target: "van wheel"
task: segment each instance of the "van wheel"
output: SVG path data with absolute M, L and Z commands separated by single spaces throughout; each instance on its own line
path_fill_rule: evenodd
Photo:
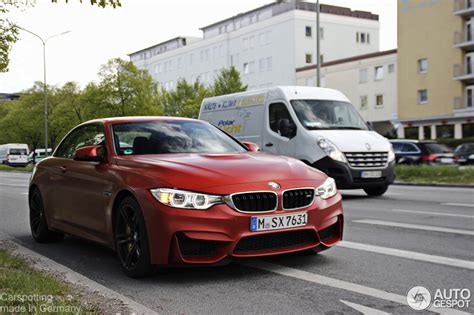
M 64 238 L 64 234 L 59 232 L 50 231 L 47 224 L 45 212 L 42 199 L 41 194 L 38 188 L 33 188 L 29 195 L 29 203 L 30 213 L 29 213 L 31 233 L 34 240 L 39 243 L 45 243 L 59 241 Z
M 119 204 L 115 218 L 115 231 L 114 235 L 115 241 L 115 247 L 124 272 L 128 276 L 134 278 L 146 277 L 153 274 L 156 268 L 151 264 L 149 244 L 146 227 L 138 202 L 132 197 L 126 197 Z
M 363 189 L 367 194 L 368 195 L 372 197 L 378 196 L 382 196 L 388 189 L 388 185 L 382 185 L 384 186 L 373 187 L 363 188 Z

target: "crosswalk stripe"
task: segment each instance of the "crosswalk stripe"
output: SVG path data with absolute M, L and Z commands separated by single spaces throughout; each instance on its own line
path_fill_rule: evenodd
M 382 290 L 337 279 L 328 277 L 313 273 L 293 268 L 275 264 L 259 260 L 249 259 L 236 262 L 239 263 L 238 264 L 252 268 L 254 268 L 293 278 L 302 280 L 338 289 L 341 289 L 359 294 L 389 301 L 403 305 L 408 305 L 407 301 L 405 296 L 387 292 Z M 465 315 L 469 313 L 453 309 L 442 309 L 431 306 L 427 309 L 433 312 L 442 314 Z
M 453 206 L 466 207 L 470 207 L 474 208 L 474 204 L 458 203 L 441 203 L 441 205 Z
M 373 308 L 367 307 L 366 306 L 350 302 L 344 300 L 340 300 L 342 303 L 352 308 L 365 315 L 388 315 L 392 313 L 390 313 L 384 312 Z
M 342 241 L 338 246 L 351 249 L 366 251 L 381 254 L 405 258 L 415 260 L 456 267 L 464 268 L 474 270 L 474 262 L 470 261 L 457 259 L 446 257 L 420 253 L 416 252 L 397 249 L 360 243 L 353 242 L 347 241 Z
M 474 231 L 468 230 L 457 229 L 440 227 L 413 224 L 401 223 L 385 221 L 377 220 L 364 219 L 360 220 L 354 220 L 351 222 L 358 223 L 376 225 L 395 227 L 410 229 L 422 230 L 439 232 L 459 234 L 468 235 L 474 235 Z

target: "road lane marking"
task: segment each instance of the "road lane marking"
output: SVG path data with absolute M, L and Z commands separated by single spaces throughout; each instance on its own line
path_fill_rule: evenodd
M 458 203 L 441 203 L 441 205 L 451 206 L 466 207 L 470 207 L 474 208 L 474 204 Z
M 363 295 L 397 303 L 403 305 L 408 305 L 407 302 L 406 296 L 404 296 L 365 286 L 313 273 L 293 268 L 253 259 L 237 261 L 236 263 L 244 266 L 258 269 L 289 277 L 314 283 L 321 285 L 344 290 Z M 443 309 L 431 307 L 426 309 L 436 313 L 445 314 L 470 314 L 465 312 L 454 309 Z
M 2 184 L 4 183 L 0 184 L 0 186 L 16 187 L 30 187 L 27 185 L 23 185 L 7 184 Z
M 367 307 L 366 306 L 350 302 L 343 300 L 341 300 L 339 301 L 351 308 L 356 310 L 361 313 L 365 315 L 388 315 L 392 313 L 390 313 L 384 312 L 373 308 Z
M 420 253 L 416 252 L 403 250 L 392 248 L 378 246 L 359 243 L 347 241 L 342 241 L 338 246 L 351 249 L 359 250 L 381 254 L 405 258 L 415 260 L 450 266 L 455 267 L 464 268 L 474 270 L 474 262 L 446 257 Z
M 467 215 L 448 213 L 433 212 L 427 211 L 418 211 L 414 210 L 396 209 L 392 209 L 393 212 L 402 212 L 406 213 L 423 214 L 429 215 L 446 216 L 453 217 L 468 218 L 473 219 L 474 217 L 473 215 Z
M 392 222 L 386 221 L 376 220 L 365 219 L 361 220 L 354 220 L 351 222 L 358 223 L 376 225 L 384 226 L 397 227 L 409 229 L 423 230 L 430 231 L 459 234 L 468 235 L 474 235 L 474 231 L 458 229 L 438 227 L 434 226 L 429 226 L 412 224 Z

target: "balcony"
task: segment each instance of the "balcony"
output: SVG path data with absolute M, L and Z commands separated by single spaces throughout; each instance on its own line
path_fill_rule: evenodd
M 468 66 L 468 64 L 455 64 L 453 68 L 453 79 L 462 81 L 467 84 L 474 84 L 474 70 L 472 66 Z
M 474 103 L 474 99 L 473 99 L 469 102 L 468 103 L 465 96 L 454 97 L 453 107 L 454 111 L 453 112 L 456 117 L 472 116 L 474 113 L 474 109 L 473 105 Z
M 454 34 L 454 38 L 453 45 L 454 47 L 463 49 L 468 51 L 474 49 L 474 31 L 468 32 L 462 32 L 456 31 Z
M 473 16 L 474 14 L 474 0 L 455 0 L 454 3 L 453 13 L 456 15 L 468 17 L 469 16 Z

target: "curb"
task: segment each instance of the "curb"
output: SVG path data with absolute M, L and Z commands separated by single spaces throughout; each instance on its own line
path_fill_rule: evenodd
M 392 184 L 394 185 L 401 186 L 413 186 L 432 187 L 442 187 L 461 188 L 469 188 L 474 189 L 474 184 L 446 184 L 438 183 L 440 184 L 434 183 L 420 183 L 400 182 L 396 182 Z
M 59 274 L 63 280 L 73 285 L 77 285 L 87 290 L 101 295 L 109 299 L 119 300 L 130 310 L 131 314 L 150 314 L 154 315 L 159 313 L 143 305 L 91 279 L 86 277 L 67 267 L 26 247 L 22 246 L 18 240 L 4 233 L 0 232 L 0 240 L 13 242 L 16 248 L 12 250 L 13 254 L 23 257 L 30 258 L 34 267 L 39 270 L 49 273 Z

